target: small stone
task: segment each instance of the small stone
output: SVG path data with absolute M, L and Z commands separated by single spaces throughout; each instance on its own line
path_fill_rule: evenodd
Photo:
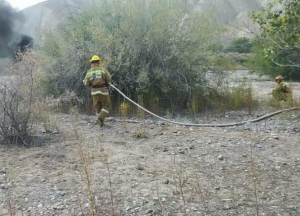
M 0 188 L 1 186 L 1 189 L 6 189 L 8 187 L 4 184 L 1 184 Z
M 221 162 L 222 161 L 224 160 L 224 157 L 221 155 L 219 155 L 218 158 Z
M 229 206 L 225 206 L 224 205 L 223 210 L 230 210 L 232 208 Z
M 44 205 L 40 204 L 38 206 L 39 209 L 43 208 L 43 206 Z
M 190 148 L 188 149 L 192 150 L 196 147 L 193 145 L 192 145 L 188 147 Z
M 4 169 L 0 170 L 0 174 L 6 174 L 6 168 L 2 168 Z
M 80 214 L 79 212 L 77 216 L 84 216 L 84 215 L 81 211 Z
M 168 149 L 165 147 L 164 146 L 163 152 L 168 152 Z
M 90 204 L 88 203 L 86 203 L 85 206 L 85 208 L 90 208 Z
M 171 182 L 167 179 L 164 183 L 165 184 L 169 184 Z
M 146 212 L 146 214 L 150 214 L 154 212 L 152 211 L 154 210 L 150 209 Z
M 215 190 L 219 191 L 221 188 L 220 187 L 216 187 Z

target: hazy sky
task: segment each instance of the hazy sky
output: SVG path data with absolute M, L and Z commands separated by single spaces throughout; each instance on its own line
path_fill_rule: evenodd
M 8 2 L 15 8 L 20 9 L 20 10 L 33 5 L 37 4 L 37 3 L 45 1 L 46 0 L 7 0 L 7 2 Z

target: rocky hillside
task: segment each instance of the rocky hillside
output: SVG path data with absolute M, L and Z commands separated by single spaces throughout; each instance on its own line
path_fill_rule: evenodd
M 27 18 L 22 30 L 26 34 L 35 37 L 40 30 L 44 28 L 48 28 L 56 25 L 60 21 L 64 19 L 68 14 L 70 10 L 74 10 L 76 8 L 81 8 L 86 6 L 92 1 L 80 0 L 48 0 L 48 1 L 40 3 L 34 6 L 27 8 L 22 11 Z M 229 22 L 236 24 L 249 23 L 250 21 L 248 14 L 252 11 L 256 11 L 260 9 L 265 4 L 267 0 L 209 0 L 188 0 L 189 6 L 200 12 L 204 12 L 210 10 L 214 10 L 217 16 L 220 21 Z
M 58 23 L 66 18 L 70 11 L 76 9 L 84 7 L 88 4 L 89 0 L 47 0 L 49 1 L 42 2 L 36 5 L 27 8 L 22 11 L 26 18 L 26 21 L 21 30 L 22 33 L 28 35 L 32 37 L 36 37 L 38 35 L 39 31 L 45 28 L 50 28 L 57 25 Z

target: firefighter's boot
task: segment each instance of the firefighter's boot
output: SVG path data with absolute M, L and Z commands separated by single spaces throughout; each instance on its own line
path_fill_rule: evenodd
M 104 120 L 100 119 L 99 120 L 101 129 L 103 126 L 104 128 Z

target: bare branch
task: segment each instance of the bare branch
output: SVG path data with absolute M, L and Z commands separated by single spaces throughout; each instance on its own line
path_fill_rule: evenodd
M 296 67 L 300 68 L 300 64 L 293 64 L 295 63 L 291 64 L 281 64 L 277 62 L 276 63 L 273 59 L 272 62 L 278 66 L 283 67 Z

